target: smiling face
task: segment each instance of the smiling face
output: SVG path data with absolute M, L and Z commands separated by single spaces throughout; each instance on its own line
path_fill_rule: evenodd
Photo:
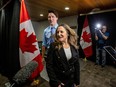
M 67 32 L 65 28 L 61 26 L 59 26 L 56 32 L 56 36 L 58 41 L 63 42 L 67 42 L 68 36 Z
M 57 16 L 53 13 L 48 13 L 48 20 L 51 26 L 55 26 L 53 25 L 57 24 L 58 17 L 55 17 Z

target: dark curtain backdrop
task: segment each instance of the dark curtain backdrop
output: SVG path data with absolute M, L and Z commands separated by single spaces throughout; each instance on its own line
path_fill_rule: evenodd
M 1 54 L 0 61 L 0 73 L 1 73 L 6 76 L 10 79 L 13 77 L 16 72 L 20 69 L 19 62 L 19 24 L 20 4 L 19 0 L 11 0 L 11 2 L 1 11 L 0 12 L 0 51 L 1 49 L 0 56 Z M 3 1 L 3 5 L 2 3 L 3 6 L 8 0 L 2 0 Z
M 90 29 L 92 36 L 93 50 L 94 53 L 92 57 L 88 58 L 89 59 L 95 62 L 95 54 L 96 56 L 95 52 L 95 48 L 96 44 L 94 36 L 95 32 L 94 34 L 95 28 L 97 23 L 101 23 L 102 25 L 106 25 L 108 29 L 108 30 L 110 33 L 110 35 L 108 41 L 108 45 L 112 46 L 114 49 L 116 46 L 116 11 L 110 11 L 112 12 L 107 12 L 90 15 L 87 15 L 88 19 L 88 21 Z M 82 31 L 83 25 L 86 15 L 82 15 L 84 16 L 79 16 L 78 21 L 78 32 L 79 38 L 80 40 L 80 36 Z M 111 58 L 107 53 L 107 64 L 112 64 L 113 62 L 111 59 Z M 80 52 L 80 57 L 84 58 L 85 56 L 83 52 L 81 46 L 79 50 Z

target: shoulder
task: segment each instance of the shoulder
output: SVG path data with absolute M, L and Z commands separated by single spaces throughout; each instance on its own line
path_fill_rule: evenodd
M 55 42 L 54 42 L 50 44 L 50 49 L 55 49 L 56 45 Z
M 53 48 L 54 47 L 58 46 L 58 42 L 54 42 L 50 44 Z
M 54 50 L 52 49 L 57 50 L 59 49 L 59 44 L 61 43 L 55 42 L 54 42 L 50 44 L 50 49 Z
M 47 28 L 45 28 L 44 32 L 48 32 L 50 27 L 49 25 Z
M 70 48 L 76 51 L 77 52 L 78 52 L 78 48 L 76 48 L 72 45 L 70 45 Z

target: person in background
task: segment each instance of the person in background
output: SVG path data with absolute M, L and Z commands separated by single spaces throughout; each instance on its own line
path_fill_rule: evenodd
M 50 45 L 50 43 L 54 42 L 54 35 L 57 27 L 58 27 L 58 23 L 57 22 L 58 21 L 58 13 L 56 11 L 50 10 L 48 11 L 48 21 L 49 21 L 50 25 L 44 30 L 44 33 L 43 33 L 43 42 L 42 42 L 42 56 L 44 58 L 44 56 L 46 56 L 48 48 L 49 49 L 49 45 Z M 45 54 L 45 55 L 44 54 Z
M 49 79 L 50 79 L 49 82 L 51 87 L 78 87 L 78 86 L 80 83 L 80 69 L 79 58 L 78 47 L 77 43 L 78 37 L 76 33 L 75 33 L 73 29 L 72 29 L 66 24 L 62 24 L 60 25 L 59 25 L 56 31 L 55 36 L 55 42 L 51 43 L 50 47 L 48 51 L 47 58 L 45 59 L 46 63 L 46 67 Z
M 103 28 L 98 30 L 97 30 L 95 34 L 95 38 L 97 42 L 96 45 L 96 65 L 99 65 L 100 63 L 100 52 L 101 54 L 101 58 L 102 62 L 101 66 L 104 67 L 106 63 L 106 51 L 102 48 L 107 45 L 107 41 L 110 34 L 109 33 L 108 31 L 107 33 L 107 27 L 105 25 L 101 27 Z

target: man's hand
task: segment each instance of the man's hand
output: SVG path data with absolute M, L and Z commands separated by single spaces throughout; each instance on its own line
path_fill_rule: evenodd
M 42 46 L 42 58 L 44 58 L 45 50 L 45 46 Z
M 99 32 L 102 34 L 103 34 L 101 30 L 99 28 Z
M 98 36 L 96 34 L 95 36 L 95 40 L 98 40 Z
M 109 39 L 108 38 L 108 36 L 105 36 L 100 29 L 99 31 L 104 39 L 105 40 Z

